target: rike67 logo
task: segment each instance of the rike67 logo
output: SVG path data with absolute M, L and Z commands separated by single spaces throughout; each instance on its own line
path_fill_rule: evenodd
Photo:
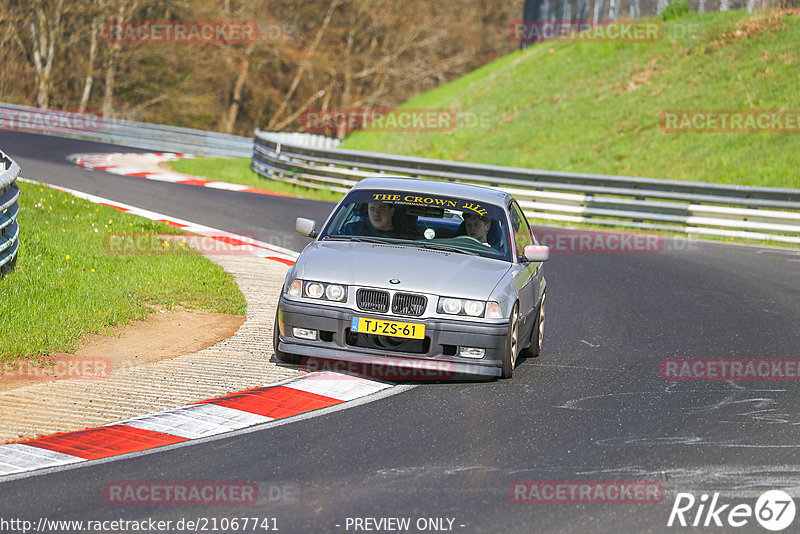
M 795 504 L 791 496 L 780 490 L 771 490 L 762 494 L 757 500 L 754 507 L 747 504 L 720 503 L 719 493 L 714 493 L 710 500 L 708 494 L 702 494 L 698 500 L 691 493 L 678 493 L 670 514 L 667 526 L 696 527 L 724 526 L 737 528 L 747 525 L 753 525 L 753 518 L 764 528 L 771 531 L 782 531 L 791 525 L 795 517 Z

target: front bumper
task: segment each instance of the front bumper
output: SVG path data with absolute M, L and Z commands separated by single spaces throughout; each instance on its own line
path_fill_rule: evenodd
M 508 329 L 508 323 L 495 324 L 450 320 L 439 318 L 393 317 L 321 304 L 291 301 L 282 296 L 278 306 L 278 320 L 279 350 L 295 355 L 353 362 L 360 364 L 392 366 L 409 369 L 441 372 L 445 374 L 461 375 L 500 376 Z M 424 323 L 426 327 L 424 348 L 415 352 L 358 346 L 347 342 L 354 338 L 350 331 L 352 319 L 356 315 L 360 317 L 399 320 L 416 323 Z M 485 348 L 484 357 L 479 359 L 464 358 L 457 355 L 461 346 Z M 301 339 L 293 336 L 293 327 L 318 331 L 316 340 Z M 402 378 L 404 373 L 399 373 L 397 377 Z

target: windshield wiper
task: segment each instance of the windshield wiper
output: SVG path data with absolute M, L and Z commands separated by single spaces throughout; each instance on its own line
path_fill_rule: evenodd
M 405 244 L 418 247 L 427 249 L 443 251 L 452 252 L 476 256 L 480 255 L 477 253 L 449 246 L 440 244 L 422 243 L 403 243 Z
M 371 237 L 357 236 L 326 236 L 321 240 L 333 240 L 344 241 L 361 242 L 379 244 L 396 244 L 392 241 L 389 241 Z
M 387 244 L 405 246 L 411 246 L 429 249 L 463 254 L 477 256 L 481 256 L 478 253 L 465 250 L 454 247 L 441 244 L 423 243 L 403 241 L 386 240 L 374 237 L 358 236 L 326 236 L 321 240 L 333 240 L 342 241 L 361 242 L 377 244 Z

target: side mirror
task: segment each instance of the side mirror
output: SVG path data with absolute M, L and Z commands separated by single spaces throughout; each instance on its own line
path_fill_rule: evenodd
M 550 250 L 548 246 L 542 245 L 526 245 L 524 249 L 523 255 L 526 260 L 532 262 L 543 262 L 549 259 Z
M 315 220 L 298 217 L 296 220 L 295 229 L 296 233 L 313 238 L 317 236 L 316 227 L 316 222 Z

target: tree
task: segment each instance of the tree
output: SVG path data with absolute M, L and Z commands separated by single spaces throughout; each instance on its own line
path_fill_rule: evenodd
M 291 83 L 284 99 L 268 124 L 268 129 L 277 128 L 281 128 L 296 118 L 295 116 L 290 120 L 281 120 L 285 111 L 310 63 L 309 59 L 301 62 Z M 331 0 L 322 23 L 318 29 L 307 51 L 308 59 L 314 57 L 318 46 L 327 28 L 336 9 L 342 4 L 342 0 Z
M 0 3 L 0 99 L 11 102 L 83 109 L 100 108 L 107 118 L 117 117 L 250 135 L 255 127 L 302 129 L 300 118 L 307 107 L 393 108 L 410 97 L 451 80 L 516 48 L 508 35 L 508 21 L 518 18 L 523 0 L 497 4 L 489 0 L 461 0 L 457 7 L 440 0 L 407 0 L 403 4 L 387 0 L 99 0 L 5 0 Z M 244 44 L 133 44 L 111 41 L 105 30 L 113 21 L 180 20 L 226 20 L 253 20 L 263 31 L 257 42 Z M 549 3 L 566 17 L 568 0 L 553 0 Z
M 105 64 L 104 91 L 102 105 L 102 113 L 104 117 L 111 118 L 115 117 L 114 100 L 114 94 L 116 82 L 116 75 L 119 57 L 122 46 L 119 41 L 110 42 L 107 49 Z M 112 22 L 120 25 L 127 20 L 131 20 L 133 13 L 137 10 L 138 0 L 117 0 L 116 6 L 112 3 L 116 0 L 110 0 L 106 9 L 115 13 L 115 17 Z
M 595 0 L 594 10 L 593 25 L 596 26 L 599 24 L 602 13 L 605 7 L 605 0 Z
M 87 61 L 86 74 L 83 85 L 83 89 L 78 109 L 79 113 L 85 112 L 90 98 L 94 80 L 95 68 L 98 46 L 98 36 L 100 29 L 101 22 L 99 13 L 95 13 L 91 18 L 90 35 L 90 43 Z
M 41 108 L 48 108 L 52 91 L 52 71 L 57 50 L 57 44 L 61 42 L 62 32 L 62 19 L 64 12 L 64 0 L 33 0 L 31 5 L 32 15 L 29 25 L 32 53 L 32 57 L 37 79 L 37 105 Z
M 616 20 L 619 16 L 619 10 L 620 6 L 619 4 L 619 0 L 610 0 L 609 9 L 609 20 Z
M 640 16 L 640 4 L 639 0 L 631 0 L 631 2 L 629 8 L 629 16 L 632 18 L 639 18 Z

